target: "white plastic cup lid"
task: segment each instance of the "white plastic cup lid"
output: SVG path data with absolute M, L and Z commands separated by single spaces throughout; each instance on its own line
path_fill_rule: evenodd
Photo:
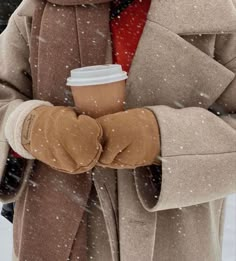
M 108 65 L 103 65 L 89 66 L 75 69 L 71 71 L 71 75 L 70 76 L 67 80 L 67 85 L 70 86 L 87 86 L 105 84 L 124 80 L 128 79 L 127 72 L 123 71 L 121 65 L 117 64 L 110 64 Z

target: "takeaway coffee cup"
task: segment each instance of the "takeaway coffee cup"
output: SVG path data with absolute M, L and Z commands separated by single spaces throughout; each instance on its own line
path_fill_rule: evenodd
M 84 67 L 72 70 L 70 76 L 67 80 L 67 85 L 71 87 L 71 89 L 75 104 L 79 112 L 90 116 L 96 118 L 108 114 L 118 112 L 123 110 L 125 95 L 125 81 L 127 78 L 127 73 L 123 71 L 121 65 L 115 64 L 109 65 L 100 65 Z

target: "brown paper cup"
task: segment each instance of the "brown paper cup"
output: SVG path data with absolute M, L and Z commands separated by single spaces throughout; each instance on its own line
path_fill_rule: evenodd
M 74 101 L 79 113 L 82 113 L 90 116 L 96 118 L 104 115 L 121 111 L 124 109 L 125 93 L 125 81 L 127 78 L 127 73 L 122 70 L 120 65 L 100 65 L 98 66 L 93 66 L 85 67 L 77 69 L 71 71 L 71 76 L 72 77 L 68 78 L 67 85 L 71 86 L 72 93 Z

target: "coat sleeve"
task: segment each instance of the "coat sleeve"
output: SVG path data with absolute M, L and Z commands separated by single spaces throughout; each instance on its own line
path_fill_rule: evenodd
M 32 83 L 30 74 L 29 53 L 29 48 L 27 42 L 27 35 L 25 31 L 25 24 L 24 17 L 21 17 L 14 13 L 10 20 L 8 25 L 6 29 L 0 36 L 0 104 L 0 137 L 1 141 L 5 141 L 4 134 L 4 124 L 8 116 L 15 108 L 18 104 L 24 100 L 30 99 L 32 96 Z
M 208 108 L 192 107 L 179 109 L 175 109 L 168 106 L 148 106 L 149 109 L 153 111 L 159 124 L 161 136 L 161 145 L 162 171 L 160 189 L 153 185 L 153 181 L 148 174 L 148 168 L 137 169 L 135 175 L 135 182 L 139 198 L 144 208 L 151 212 L 168 209 L 190 206 L 223 198 L 229 194 L 236 192 L 236 78 L 235 78 L 218 98 L 215 103 L 211 105 L 211 113 Z M 234 73 L 236 73 L 236 35 L 221 35 L 216 37 L 216 60 Z
M 24 100 L 29 100 L 32 96 L 32 84 L 30 75 L 29 54 L 29 48 L 27 42 L 27 36 L 25 22 L 25 18 L 18 16 L 15 12 L 10 19 L 7 28 L 0 36 L 0 143 L 1 147 L 0 162 L 0 182 L 4 170 L 9 148 L 4 132 L 4 128 L 7 120 L 12 111 L 16 109 Z

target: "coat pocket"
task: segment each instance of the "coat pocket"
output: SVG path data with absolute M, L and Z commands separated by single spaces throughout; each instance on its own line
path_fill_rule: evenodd
M 118 224 L 117 193 L 116 189 L 117 185 L 116 176 L 116 170 L 107 168 L 95 167 L 94 170 L 94 183 L 96 190 L 100 203 L 104 218 L 107 230 L 112 256 L 112 261 L 118 261 L 119 244 L 118 243 L 118 231 L 119 229 Z

